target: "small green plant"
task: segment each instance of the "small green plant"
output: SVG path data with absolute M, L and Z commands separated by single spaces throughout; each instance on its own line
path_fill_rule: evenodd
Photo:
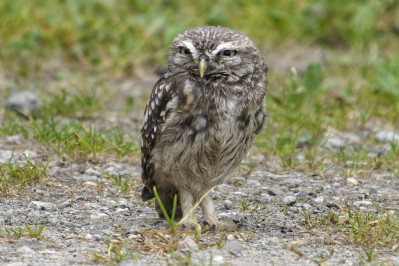
M 0 191 L 4 194 L 8 194 L 11 188 L 16 188 L 20 191 L 24 189 L 26 185 L 31 183 L 40 181 L 48 176 L 47 171 L 49 160 L 48 160 L 46 166 L 39 162 L 33 163 L 24 153 L 25 163 L 22 165 L 17 165 L 11 162 L 14 156 L 13 153 L 8 163 L 0 163 Z
M 45 229 L 45 225 L 44 223 L 37 228 L 36 230 L 31 228 L 25 221 L 25 226 L 27 230 L 28 235 L 32 238 L 34 238 L 38 239 L 42 238 L 43 229 L 44 231 Z
M 256 204 L 253 203 L 255 202 L 251 202 L 247 203 L 242 200 L 241 203 L 241 209 L 245 211 L 248 210 L 254 211 L 258 209 L 260 207 Z M 252 207 L 252 208 L 249 207 L 253 206 Z
M 222 231 L 218 240 L 217 240 L 215 244 L 217 245 L 215 246 L 219 248 L 219 249 L 223 247 L 225 244 L 224 242 L 223 244 L 223 239 L 224 235 Z
M 375 248 L 373 247 L 369 248 L 371 249 L 367 249 L 363 247 L 362 246 L 362 250 L 364 251 L 366 261 L 369 262 L 370 262 L 374 261 L 376 257 L 379 254 L 374 252 Z
M 137 257 L 128 249 L 129 248 L 125 245 L 118 244 L 112 241 L 105 241 L 108 247 L 107 250 L 107 255 L 105 256 L 101 253 L 95 253 L 87 254 L 85 255 L 95 260 L 99 263 L 104 264 L 110 264 L 115 265 L 123 261 L 128 260 L 134 259 Z
M 34 229 L 25 222 L 25 228 L 20 227 L 16 228 L 11 228 L 3 226 L 0 229 L 0 237 L 11 237 L 15 238 L 28 237 L 32 238 L 41 239 L 43 238 L 43 234 L 45 234 L 46 230 L 44 222 L 42 225 L 41 225 L 36 228 L 38 229 Z
M 127 174 L 124 175 L 126 175 L 125 177 L 120 174 L 119 173 L 118 177 L 114 177 L 106 173 L 103 174 L 103 175 L 108 178 L 114 183 L 116 187 L 122 191 L 123 193 L 127 193 L 131 191 L 135 185 L 131 176 Z M 129 183 L 129 179 L 130 177 L 131 181 Z

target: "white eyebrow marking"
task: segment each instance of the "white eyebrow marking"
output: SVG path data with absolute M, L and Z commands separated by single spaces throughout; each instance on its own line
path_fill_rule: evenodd
M 192 54 L 196 56 L 198 55 L 197 50 L 193 44 L 191 42 L 187 41 L 183 41 L 182 43 L 185 47 L 189 49 Z
M 216 55 L 222 50 L 229 49 L 235 48 L 234 47 L 233 42 L 229 42 L 225 43 L 222 43 L 217 46 L 211 53 L 211 55 L 215 56 Z

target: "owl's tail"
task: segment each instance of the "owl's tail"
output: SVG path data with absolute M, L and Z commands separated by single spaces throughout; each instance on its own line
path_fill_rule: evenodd
M 169 217 L 172 217 L 174 195 L 178 195 L 178 190 L 174 187 L 169 187 L 167 188 L 157 188 L 157 191 L 163 205 L 166 210 Z M 152 194 L 149 189 L 145 186 L 142 191 L 142 197 L 143 201 L 147 201 L 155 197 L 152 191 Z M 180 203 L 179 199 L 179 195 L 177 198 L 177 203 L 175 215 L 175 220 L 182 218 L 182 212 Z M 165 218 L 161 209 L 156 200 L 155 203 L 155 208 L 157 211 L 160 218 Z

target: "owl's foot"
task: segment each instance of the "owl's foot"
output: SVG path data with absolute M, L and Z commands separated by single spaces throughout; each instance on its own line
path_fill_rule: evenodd
M 210 227 L 208 228 L 213 231 L 224 232 L 228 232 L 235 231 L 239 228 L 234 223 L 228 222 L 224 222 L 218 221 L 212 224 L 210 224 L 206 221 L 204 221 L 203 224 L 208 227 Z

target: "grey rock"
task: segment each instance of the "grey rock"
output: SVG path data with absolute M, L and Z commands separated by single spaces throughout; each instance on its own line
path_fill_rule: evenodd
M 211 264 L 219 265 L 224 264 L 226 261 L 224 257 L 220 255 L 216 255 L 213 259 L 213 263 Z
M 228 210 L 231 210 L 233 208 L 233 204 L 232 201 L 229 200 L 225 200 L 223 203 L 224 208 Z
M 297 200 L 298 199 L 294 196 L 288 196 L 284 197 L 282 201 L 284 201 L 282 202 L 288 206 L 290 206 L 294 205 Z
M 381 131 L 377 133 L 376 137 L 378 141 L 383 142 L 395 142 L 399 143 L 399 132 L 389 131 Z
M 34 254 L 37 252 L 32 249 L 26 246 L 22 246 L 24 247 L 17 248 L 16 251 L 22 253 Z
M 302 182 L 302 180 L 293 178 L 286 178 L 288 179 L 284 179 L 283 182 L 283 183 L 288 184 L 294 184 L 292 185 L 298 184 Z
M 198 245 L 193 238 L 194 237 L 188 236 L 182 240 L 182 245 L 183 249 L 187 249 L 191 251 L 195 251 L 199 249 L 199 247 Z
M 294 194 L 294 196 L 298 198 L 304 197 L 308 197 L 310 195 L 308 193 L 303 191 L 300 191 Z
M 97 176 L 75 176 L 74 179 L 78 181 L 96 181 L 98 179 Z
M 0 252 L 8 252 L 9 248 L 5 246 L 0 246 Z
M 98 171 L 92 168 L 90 168 L 85 171 L 86 173 L 87 174 L 91 176 L 101 176 L 101 173 Z
M 54 204 L 49 202 L 34 201 L 33 200 L 30 204 L 35 206 L 40 209 L 49 209 L 54 207 Z
M 15 112 L 19 115 L 25 118 L 28 118 L 28 116 L 33 114 L 36 110 L 38 110 L 41 104 L 36 94 L 26 91 L 22 91 L 24 92 L 16 92 L 12 94 L 6 102 L 5 107 L 6 105 L 6 108 Z
M 260 186 L 261 185 L 259 181 L 255 180 L 252 180 L 248 181 L 246 185 L 250 187 Z
M 223 247 L 223 249 L 232 251 L 236 255 L 241 255 L 242 251 L 244 250 L 244 246 L 240 241 L 236 240 L 230 240 L 232 241 L 228 241 Z
M 371 206 L 372 204 L 372 202 L 367 200 L 363 200 L 359 201 L 355 201 L 353 204 L 353 205 L 358 207 L 361 206 Z
M 320 204 L 324 202 L 324 197 L 320 196 L 313 199 L 313 200 L 316 204 Z
M 262 193 L 258 199 L 257 200 L 257 201 L 265 203 L 267 202 L 271 202 L 273 198 L 273 197 L 266 193 Z

